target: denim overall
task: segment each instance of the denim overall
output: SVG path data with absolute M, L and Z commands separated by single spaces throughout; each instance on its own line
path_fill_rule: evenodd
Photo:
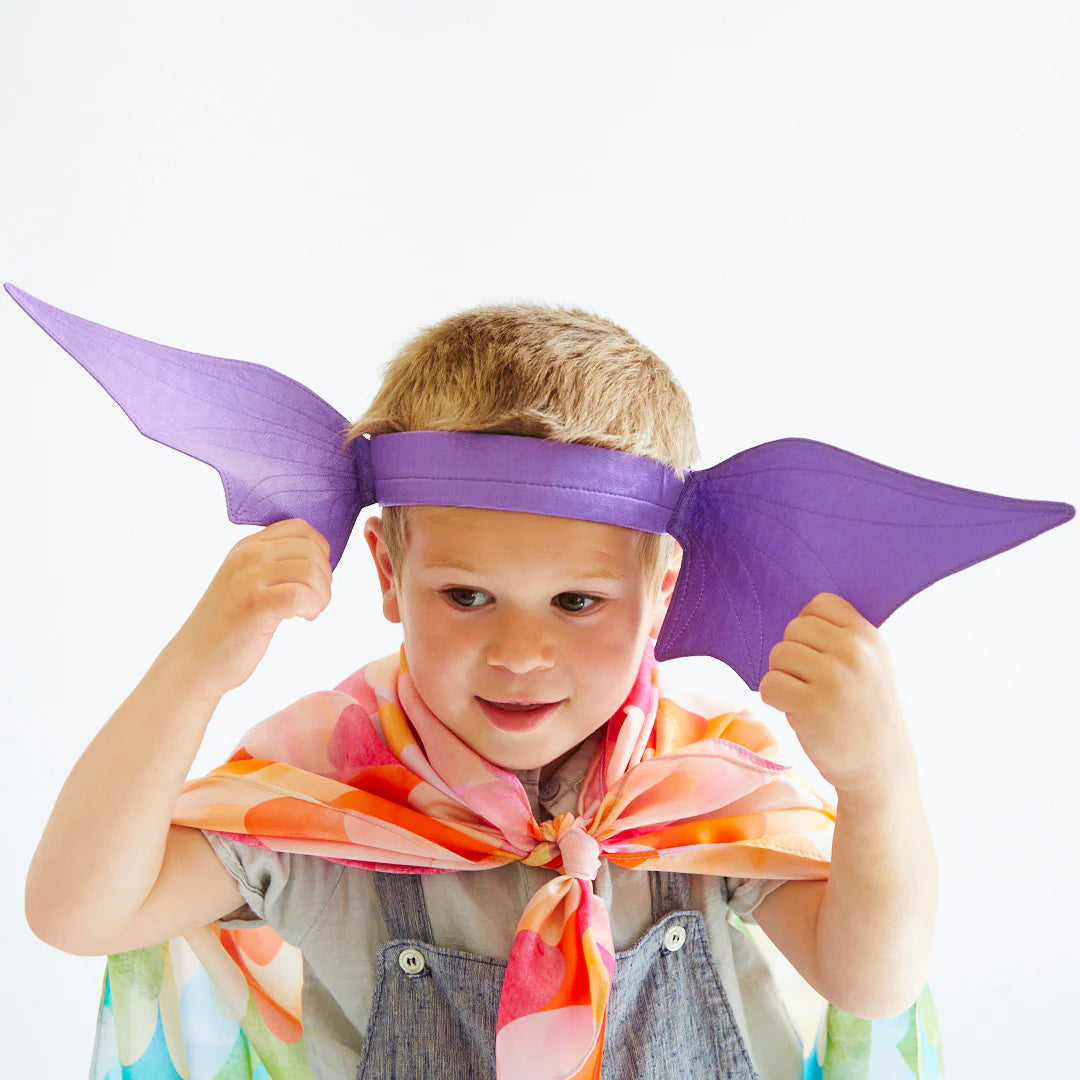
M 618 951 L 608 1006 L 602 1080 L 759 1080 L 712 960 L 703 913 L 688 909 L 689 882 L 685 874 L 649 871 L 653 923 L 632 947 Z M 506 961 L 434 946 L 419 874 L 374 873 L 376 891 L 390 937 L 377 951 L 375 995 L 355 1080 L 494 1080 L 496 1020 Z

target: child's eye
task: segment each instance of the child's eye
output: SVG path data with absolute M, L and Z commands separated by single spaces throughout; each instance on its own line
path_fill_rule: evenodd
M 484 605 L 469 603 L 459 603 L 453 594 L 465 594 L 466 596 L 489 595 L 480 590 L 458 587 L 452 587 L 442 591 L 449 597 L 453 606 L 467 610 L 475 609 Z M 593 606 L 600 602 L 601 598 L 577 593 L 560 593 L 559 597 L 567 597 L 579 600 L 591 601 Z M 592 607 L 575 607 L 562 609 L 568 613 L 583 613 Z
M 459 604 L 453 594 L 481 595 L 479 591 L 465 588 L 447 588 L 443 593 L 450 598 L 453 605 L 461 607 L 470 608 L 477 606 L 472 604 Z
M 589 596 L 585 594 L 571 593 L 561 593 L 559 597 L 569 597 L 578 600 L 591 601 L 593 607 L 600 602 L 600 598 Z M 585 611 L 591 610 L 591 608 L 574 607 L 567 610 L 571 613 L 581 613 Z

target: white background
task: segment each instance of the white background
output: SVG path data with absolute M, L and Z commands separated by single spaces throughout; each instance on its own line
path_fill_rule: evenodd
M 923 477 L 1008 496 L 1080 503 L 1075 411 L 1080 244 L 1078 129 L 1080 22 L 1074 3 L 732 4 L 550 2 L 146 4 L 6 4 L 0 38 L 0 277 L 65 310 L 166 345 L 267 364 L 299 379 L 351 418 L 367 407 L 386 359 L 420 327 L 476 304 L 517 300 L 581 306 L 617 321 L 665 359 L 692 397 L 706 468 L 746 447 L 791 434 L 821 440 Z M 7 820 L 4 841 L 5 1075 L 77 1078 L 87 1071 L 105 961 L 62 954 L 31 935 L 22 912 L 26 869 L 60 788 L 79 755 L 191 611 L 232 543 L 257 529 L 228 523 L 220 481 L 210 467 L 141 436 L 106 393 L 5 295 L 0 294 L 4 476 L 2 661 Z M 931 986 L 942 1021 L 949 1080 L 1062 1076 L 1075 1067 L 1076 925 L 1077 522 L 1072 522 L 932 585 L 884 623 L 942 873 Z M 377 578 L 358 526 L 320 618 L 285 622 L 252 679 L 223 700 L 190 775 L 218 765 L 253 722 L 398 646 L 401 628 L 381 619 Z M 762 714 L 798 750 L 785 721 L 717 660 L 690 658 L 669 663 Z

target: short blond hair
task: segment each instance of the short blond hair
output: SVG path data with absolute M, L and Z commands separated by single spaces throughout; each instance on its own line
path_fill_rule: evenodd
M 347 427 L 344 447 L 361 435 L 423 430 L 502 433 L 593 445 L 649 457 L 673 467 L 681 480 L 700 455 L 689 398 L 667 365 L 621 326 L 585 310 L 524 303 L 478 306 L 423 328 L 386 363 L 380 387 L 367 411 Z M 656 594 L 675 549 L 674 537 L 639 530 L 636 539 L 641 567 L 652 594 Z M 398 581 L 409 539 L 409 505 L 382 508 L 383 534 L 394 574 Z

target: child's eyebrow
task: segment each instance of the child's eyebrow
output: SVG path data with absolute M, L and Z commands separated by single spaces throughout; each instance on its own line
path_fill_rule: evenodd
M 601 566 L 586 572 L 573 572 L 566 575 L 577 579 L 594 580 L 623 580 L 624 574 Z M 447 568 L 457 569 L 470 574 L 478 574 L 482 572 L 471 566 L 453 558 L 448 557 L 435 559 L 424 564 L 426 569 Z

